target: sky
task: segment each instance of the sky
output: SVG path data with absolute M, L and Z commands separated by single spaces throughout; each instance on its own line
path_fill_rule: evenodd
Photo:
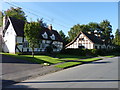
M 3 2 L 2 10 L 4 11 L 8 9 L 12 6 L 15 7 L 17 6 L 23 8 L 21 9 L 25 12 L 28 21 L 35 21 L 39 18 L 43 18 L 43 21 L 49 25 L 50 24 L 52 24 L 53 28 L 54 29 L 58 31 L 62 30 L 66 35 L 68 35 L 68 31 L 70 31 L 70 28 L 77 24 L 88 24 L 90 22 L 95 22 L 99 23 L 107 19 L 111 23 L 113 31 L 113 35 L 118 27 L 118 2 L 9 2 L 7 3 Z

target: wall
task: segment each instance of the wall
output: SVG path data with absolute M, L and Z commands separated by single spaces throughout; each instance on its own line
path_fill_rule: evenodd
M 85 47 L 87 49 L 93 49 L 93 43 L 83 34 L 82 34 L 75 40 L 77 41 L 73 41 L 75 42 L 67 47 L 68 48 L 79 48 L 80 45 Z M 83 41 L 82 39 L 83 37 Z
M 21 37 L 17 37 L 18 48 L 22 51 L 22 47 L 23 48 L 23 52 L 27 52 L 28 49 L 30 53 L 31 51 L 32 53 L 32 49 L 29 47 L 23 47 L 23 43 L 28 41 L 24 38 L 24 42 L 22 43 L 23 38 Z M 34 51 L 37 52 L 42 51 L 43 53 L 48 45 L 49 47 L 49 45 L 51 41 L 49 40 L 42 40 L 40 46 L 40 48 L 35 48 Z M 53 44 L 58 47 L 56 48 L 58 49 L 53 49 L 53 51 L 58 51 L 62 50 L 63 46 L 63 43 L 62 42 L 54 41 L 53 40 Z M 16 52 L 20 52 L 17 50 L 16 48 Z
M 4 41 L 3 50 L 4 52 L 15 53 L 15 49 L 16 39 L 16 34 L 12 25 L 10 21 L 10 25 L 9 25 L 4 37 Z

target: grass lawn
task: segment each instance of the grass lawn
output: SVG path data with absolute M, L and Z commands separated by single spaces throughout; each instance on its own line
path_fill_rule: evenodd
M 80 60 L 78 61 L 85 62 L 89 62 L 98 60 L 102 60 L 102 58 L 91 58 L 87 59 Z
M 66 68 L 71 67 L 77 65 L 82 64 L 82 62 L 67 62 L 59 65 L 54 66 L 56 67 L 61 68 Z
M 116 56 L 112 55 L 110 56 L 103 56 L 106 57 L 111 58 Z
M 4 53 L 4 55 L 8 55 L 11 56 L 25 60 L 30 60 L 28 61 L 35 62 L 41 64 L 45 63 L 54 64 L 59 63 L 64 61 L 60 61 L 60 59 L 58 58 L 54 58 L 49 56 L 43 55 L 35 55 L 33 59 L 32 55 L 20 55 L 14 54 Z

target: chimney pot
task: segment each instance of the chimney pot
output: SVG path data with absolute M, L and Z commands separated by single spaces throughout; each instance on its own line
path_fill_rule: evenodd
M 48 27 L 49 30 L 52 30 L 52 25 L 51 23 Z

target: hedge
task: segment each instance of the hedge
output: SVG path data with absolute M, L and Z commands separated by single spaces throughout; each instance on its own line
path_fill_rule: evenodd
M 114 49 L 65 49 L 61 50 L 61 52 L 59 53 L 63 54 L 74 55 L 87 56 L 95 56 L 102 55 L 100 56 L 108 55 L 112 55 L 113 53 L 113 56 L 116 52 L 117 54 L 120 53 L 119 51 L 120 49 L 116 48 Z

